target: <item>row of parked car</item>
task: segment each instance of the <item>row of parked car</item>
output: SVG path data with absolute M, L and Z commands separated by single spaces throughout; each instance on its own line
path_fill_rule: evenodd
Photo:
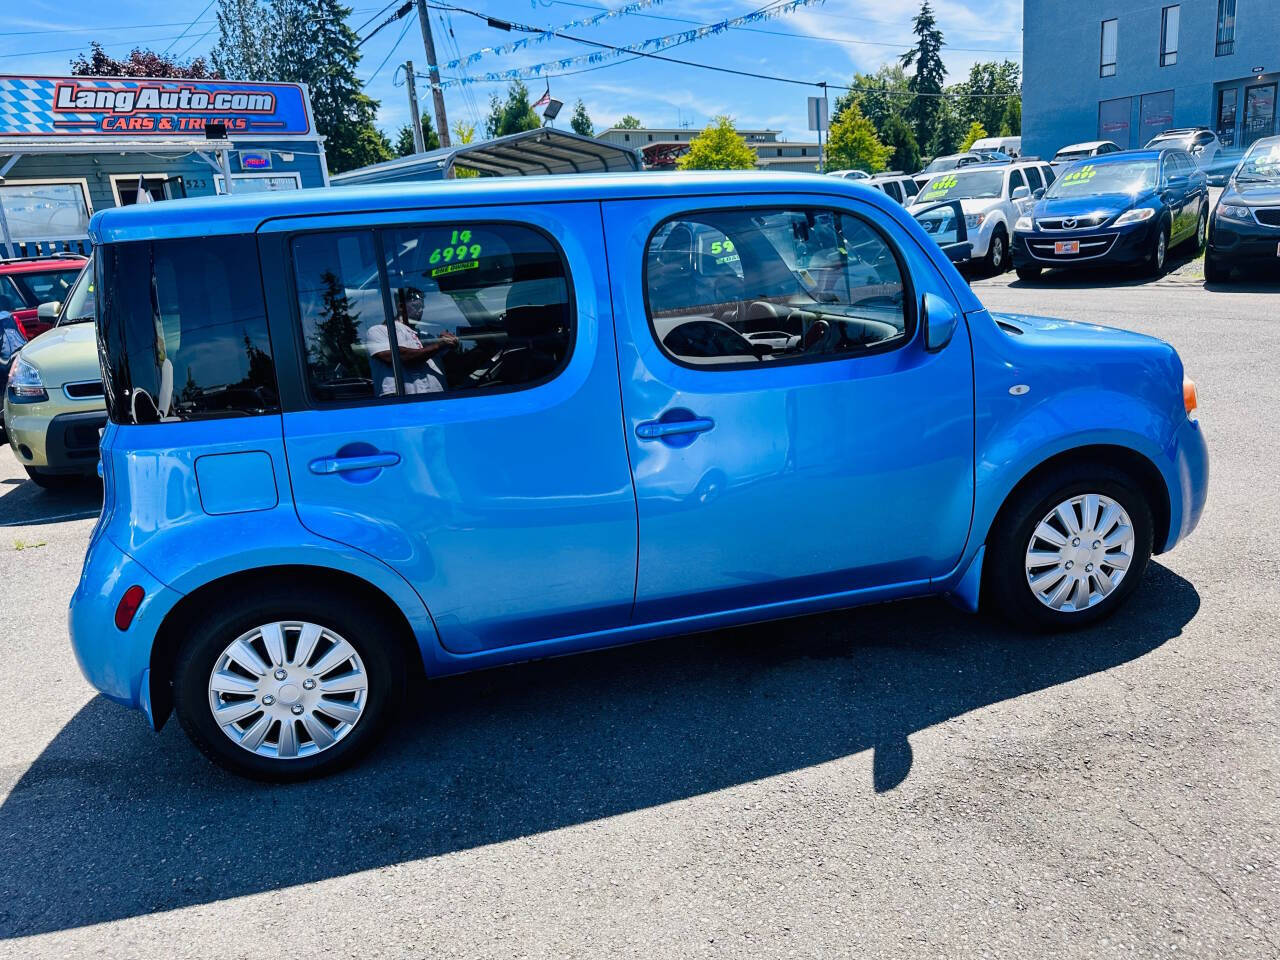
M 894 171 L 861 180 L 905 205 L 951 250 L 954 260 L 969 261 L 997 274 L 1012 265 L 1022 280 L 1035 280 L 1046 268 L 1073 268 L 1117 265 L 1160 276 L 1166 268 L 1169 250 L 1182 244 L 1205 250 L 1205 276 L 1214 283 L 1229 280 L 1235 267 L 1274 266 L 1280 256 L 1280 136 L 1256 141 L 1225 176 L 1225 192 L 1216 208 L 1210 204 L 1208 169 L 1215 169 L 1223 152 L 1210 130 L 1167 130 L 1142 150 L 1123 150 L 1106 140 L 1064 147 L 1050 163 L 1036 158 L 940 158 L 916 176 Z M 951 218 L 944 209 L 955 205 Z

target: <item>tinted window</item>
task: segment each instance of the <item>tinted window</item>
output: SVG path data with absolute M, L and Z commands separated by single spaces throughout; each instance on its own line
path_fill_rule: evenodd
M 1031 168 L 1026 168 L 1025 173 L 1028 180 L 1029 188 L 1033 191 L 1040 189 L 1044 186 L 1039 169 L 1033 167 Z
M 918 194 L 919 190 L 919 185 L 912 179 L 908 178 L 901 181 L 903 188 L 908 196 L 914 196 Z
M 1010 193 L 1019 186 L 1028 186 L 1020 169 L 1011 171 L 1009 188 Z
M 75 269 L 44 272 L 15 274 L 13 278 L 16 284 L 25 291 L 29 302 L 35 305 L 53 301 L 61 303 L 65 299 L 72 285 L 81 272 L 80 267 Z
M 256 246 L 252 237 L 233 236 L 105 245 L 97 254 L 99 277 L 99 334 L 109 414 L 116 423 L 145 423 L 279 412 L 274 364 L 266 324 Z
M 897 201 L 902 203 L 903 197 L 901 189 L 896 181 L 886 181 L 884 185 L 885 192 L 891 197 Z
M 359 399 L 398 395 L 445 395 L 482 389 L 528 386 L 550 377 L 562 367 L 572 346 L 567 274 L 558 250 L 538 231 L 515 225 L 460 222 L 343 234 L 319 234 L 295 238 L 294 245 L 300 312 L 307 349 L 309 379 L 313 395 L 320 400 Z
M 665 222 L 652 236 L 647 247 L 645 277 L 651 326 L 663 350 L 675 360 L 692 365 L 777 362 L 782 359 L 840 358 L 908 335 L 904 278 L 892 250 L 881 234 L 860 218 L 825 209 L 711 211 Z M 699 240 L 706 235 L 725 238 L 707 245 Z
M 9 276 L 0 276 L 0 311 L 15 311 L 28 308 L 24 298 Z
M 1057 177 L 1057 173 L 1051 165 L 1046 165 L 1041 168 L 1045 179 L 1046 186 L 1053 184 Z

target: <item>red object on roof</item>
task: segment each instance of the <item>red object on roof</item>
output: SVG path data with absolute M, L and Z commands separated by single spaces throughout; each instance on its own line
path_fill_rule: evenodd
M 39 257 L 8 259 L 0 259 L 0 275 L 20 273 L 37 273 L 61 270 L 79 269 L 83 268 L 86 262 L 86 258 L 79 256 L 44 256 Z

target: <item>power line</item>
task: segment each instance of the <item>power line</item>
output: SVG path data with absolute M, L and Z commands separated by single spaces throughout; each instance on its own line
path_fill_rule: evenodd
M 407 18 L 400 34 L 380 64 L 365 82 L 365 85 L 371 84 L 380 73 L 404 39 L 413 21 Z
M 173 46 L 176 41 L 186 35 L 188 31 L 192 29 L 199 20 L 204 16 L 217 0 L 209 0 L 205 7 L 197 15 L 174 40 L 169 43 L 161 53 L 162 57 L 166 55 Z

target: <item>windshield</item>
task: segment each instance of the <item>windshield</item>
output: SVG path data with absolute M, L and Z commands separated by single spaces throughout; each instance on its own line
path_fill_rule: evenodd
M 925 167 L 921 172 L 926 173 L 953 170 L 959 166 L 961 158 L 953 156 L 951 157 L 941 157 L 934 160 Z
M 1002 195 L 1004 181 L 1006 174 L 1003 170 L 970 171 L 945 174 L 931 179 L 920 194 L 917 202 L 933 202 L 943 200 L 996 198 Z
M 92 261 L 81 271 L 64 304 L 57 322 L 58 326 L 95 320 L 94 275 Z
M 1147 144 L 1147 148 L 1175 147 L 1190 150 L 1194 144 L 1195 134 L 1178 134 L 1180 135 L 1160 136 L 1155 138 Z
M 1056 180 L 1046 194 L 1047 198 L 1124 193 L 1134 194 L 1153 188 L 1157 180 L 1158 160 L 1151 159 L 1103 163 L 1091 162 L 1074 166 Z
M 1054 161 L 1072 161 L 1085 158 L 1091 155 L 1089 150 L 1065 150 L 1055 154 Z
M 1259 143 L 1254 145 L 1242 161 L 1236 175 L 1236 180 L 1248 182 L 1280 180 L 1280 141 L 1273 141 L 1269 143 Z

